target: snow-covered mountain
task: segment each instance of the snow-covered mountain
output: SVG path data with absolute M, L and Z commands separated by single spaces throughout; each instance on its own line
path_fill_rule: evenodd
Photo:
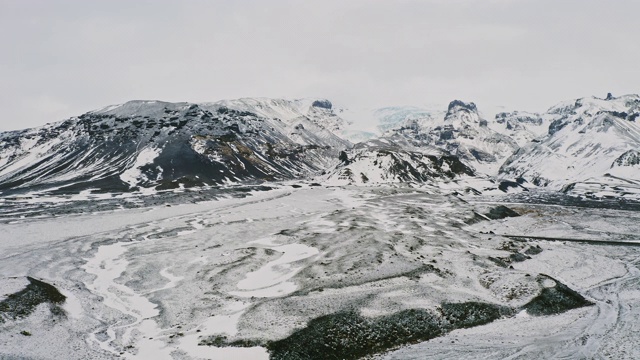
M 437 181 L 448 180 L 463 176 L 474 176 L 473 169 L 461 162 L 459 158 L 434 146 L 414 146 L 402 136 L 385 137 L 356 144 L 351 150 L 340 153 L 341 163 L 326 176 L 325 182 L 334 185 L 352 184 L 357 185 L 392 184 L 392 183 L 417 184 L 433 183 Z
M 347 124 L 344 120 L 334 113 L 332 104 L 329 100 L 323 99 L 296 99 L 292 100 L 264 98 L 242 98 L 231 100 L 222 100 L 217 102 L 201 104 L 204 108 L 211 109 L 227 108 L 243 112 L 250 112 L 264 118 L 271 119 L 278 119 L 289 124 L 295 124 L 302 120 L 309 121 L 322 128 L 334 132 L 338 132 L 345 128 Z
M 403 137 L 414 147 L 435 147 L 455 156 L 479 173 L 488 175 L 495 174 L 502 162 L 518 148 L 518 144 L 508 136 L 493 130 L 489 125 L 489 121 L 481 117 L 475 104 L 454 100 L 449 105 L 446 112 L 439 113 L 435 112 L 421 113 L 423 115 L 404 116 L 404 120 L 385 132 L 384 138 Z M 386 114 L 390 118 L 394 118 L 390 114 Z M 400 112 L 404 115 L 404 109 Z
M 496 114 L 494 122 L 489 123 L 492 129 L 503 134 L 508 136 L 517 143 L 519 147 L 523 146 L 546 133 L 549 125 L 546 118 L 542 117 L 540 114 L 520 111 L 514 111 L 512 112 L 503 112 Z
M 56 189 L 62 192 L 71 192 L 89 189 L 100 191 L 125 191 L 147 188 L 159 189 L 208 185 L 250 180 L 271 180 L 305 176 L 321 171 L 336 162 L 338 152 L 350 147 L 350 143 L 333 134 L 343 126 L 343 121 L 333 113 L 330 102 L 323 100 L 297 100 L 242 99 L 208 104 L 172 103 L 156 101 L 133 101 L 90 112 L 75 118 L 37 128 L 0 134 L 0 191 L 28 189 Z
M 590 97 L 561 103 L 541 114 L 517 111 L 500 113 L 492 120 L 484 119 L 474 103 L 454 100 L 443 111 L 404 106 L 382 108 L 370 113 L 381 136 L 371 138 L 353 127 L 347 112 L 324 99 L 303 99 L 295 100 L 248 98 L 196 104 L 153 101 L 133 101 L 90 112 L 75 118 L 37 128 L 0 134 L 0 191 L 48 190 L 62 192 L 115 192 L 186 187 L 253 181 L 296 179 L 314 176 L 333 184 L 428 183 L 471 176 L 517 180 L 518 188 L 524 183 L 583 194 L 618 195 L 631 193 L 640 196 L 640 130 L 637 122 L 640 112 L 640 97 L 636 95 L 601 98 Z M 354 146 L 349 139 L 363 140 Z
M 500 134 L 488 127 L 488 121 L 481 118 L 474 104 L 455 100 L 450 103 L 446 112 L 430 111 L 409 107 L 391 107 L 379 109 L 376 113 L 381 120 L 380 127 L 386 131 L 381 137 L 357 144 L 351 150 L 341 154 L 341 163 L 329 173 L 327 181 L 332 184 L 368 184 L 393 183 L 426 184 L 477 175 L 483 176 L 496 172 L 503 160 L 513 153 L 517 146 L 508 136 Z
M 549 123 L 548 133 L 519 149 L 504 164 L 499 171 L 502 177 L 522 177 L 537 185 L 558 189 L 568 186 L 565 190 L 575 188 L 576 184 L 595 183 L 597 188 L 604 188 L 616 178 L 620 178 L 620 184 L 631 184 L 633 188 L 640 184 L 640 167 L 637 160 L 640 147 L 640 126 L 637 121 L 640 114 L 640 95 L 627 95 L 615 98 L 610 96 L 605 99 L 590 97 L 562 103 L 553 107 L 541 116 Z
M 541 114 L 519 111 L 497 113 L 495 120 L 483 120 L 475 104 L 455 100 L 450 103 L 445 113 L 410 107 L 388 107 L 377 110 L 380 128 L 386 130 L 381 137 L 361 143 L 342 155 L 342 162 L 329 174 L 329 180 L 334 183 L 368 184 L 383 183 L 427 183 L 439 179 L 448 179 L 471 173 L 480 176 L 496 176 L 500 168 L 500 179 L 517 179 L 518 189 L 526 180 L 529 185 L 548 186 L 552 189 L 570 191 L 587 195 L 596 193 L 601 196 L 638 195 L 640 191 L 640 164 L 640 139 L 637 121 L 640 100 L 636 94 L 615 98 L 600 99 L 593 97 L 564 102 Z M 455 159 L 470 170 L 450 173 L 446 166 L 442 169 L 443 159 Z

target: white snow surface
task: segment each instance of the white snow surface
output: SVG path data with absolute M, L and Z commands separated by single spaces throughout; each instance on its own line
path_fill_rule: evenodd
M 532 280 L 539 274 L 548 274 L 593 301 L 596 305 L 556 315 L 538 317 L 521 313 L 481 327 L 455 331 L 430 341 L 401 348 L 383 356 L 387 358 L 503 358 L 517 355 L 524 358 L 583 357 L 636 358 L 640 348 L 633 329 L 640 315 L 638 247 L 541 240 L 517 243 L 520 252 L 531 246 L 540 246 L 542 252 L 504 269 L 488 259 L 512 254 L 504 248 L 511 240 L 501 235 L 518 235 L 636 242 L 640 220 L 636 212 L 528 204 L 506 204 L 524 216 L 469 224 L 496 203 L 474 196 L 461 199 L 446 188 L 413 189 L 379 186 L 357 187 L 282 187 L 243 198 L 104 212 L 99 215 L 58 213 L 52 218 L 29 219 L 17 212 L 0 213 L 4 233 L 0 243 L 0 288 L 11 294 L 23 287 L 27 275 L 52 284 L 68 295 L 67 319 L 57 319 L 44 306 L 26 318 L 0 324 L 0 356 L 73 359 L 100 358 L 267 359 L 268 351 L 260 345 L 244 348 L 207 346 L 203 344 L 222 335 L 229 340 L 278 340 L 305 326 L 311 319 L 355 308 L 364 316 L 377 317 L 408 309 L 435 309 L 443 302 L 479 301 L 515 307 L 525 304 L 545 286 Z M 407 275 L 428 264 L 440 270 Z M 17 335 L 22 328 L 31 331 L 33 336 Z
M 270 262 L 263 267 L 251 273 L 247 274 L 246 278 L 240 281 L 237 286 L 240 291 L 230 292 L 229 294 L 241 297 L 270 297 L 287 295 L 297 290 L 297 286 L 289 280 L 295 276 L 302 268 L 293 266 L 291 264 L 318 254 L 318 250 L 314 248 L 301 244 L 295 244 L 281 245 L 275 244 L 274 239 L 269 238 L 257 240 L 251 243 L 262 246 L 282 254 L 282 256 L 276 260 Z
M 149 179 L 143 179 L 143 174 L 141 168 L 146 165 L 152 164 L 156 157 L 161 153 L 161 149 L 151 148 L 143 148 L 138 154 L 134 162 L 131 167 L 130 167 L 120 175 L 120 179 L 125 182 L 129 184 L 130 187 L 136 187 L 140 181 Z

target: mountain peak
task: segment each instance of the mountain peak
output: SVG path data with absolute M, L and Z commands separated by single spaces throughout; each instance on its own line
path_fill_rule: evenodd
M 319 108 L 329 109 L 328 110 L 332 109 L 333 105 L 332 104 L 329 100 L 323 99 L 314 100 L 311 106 Z
M 445 116 L 445 122 L 449 122 L 458 121 L 464 124 L 478 124 L 481 126 L 487 126 L 487 120 L 481 119 L 476 105 L 472 102 L 468 103 L 459 100 L 450 101 L 447 112 Z
M 472 102 L 468 103 L 464 102 L 460 100 L 454 100 L 449 103 L 447 115 L 451 114 L 455 111 L 464 110 L 477 113 L 477 108 L 476 104 Z

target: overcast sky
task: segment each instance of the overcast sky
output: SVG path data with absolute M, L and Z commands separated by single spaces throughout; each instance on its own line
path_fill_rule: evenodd
M 0 0 L 0 130 L 18 129 L 57 121 L 111 104 L 137 99 L 198 102 L 243 97 L 325 97 L 345 107 L 378 107 L 397 105 L 447 104 L 452 99 L 475 101 L 480 110 L 497 108 L 542 111 L 560 101 L 585 96 L 640 92 L 640 1 L 550 0 L 355 0 L 283 1 L 279 0 L 177 1 L 118 1 Z

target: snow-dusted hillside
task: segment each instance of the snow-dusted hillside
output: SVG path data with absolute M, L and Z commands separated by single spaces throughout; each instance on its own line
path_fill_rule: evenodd
M 595 190 L 607 187 L 606 183 L 612 183 L 612 178 L 622 178 L 619 185 L 635 187 L 640 183 L 640 168 L 635 160 L 640 146 L 640 126 L 637 119 L 640 113 L 640 95 L 627 95 L 616 98 L 599 99 L 594 97 L 584 98 L 569 102 L 564 102 L 551 108 L 543 117 L 550 124 L 547 135 L 523 147 L 507 160 L 500 170 L 501 175 L 507 177 L 522 177 L 537 185 L 546 186 L 559 189 L 565 186 L 575 187 L 576 183 L 597 183 Z
M 488 128 L 472 103 L 452 102 L 447 111 L 429 111 L 411 107 L 388 107 L 372 112 L 380 129 L 386 132 L 381 138 L 360 144 L 352 149 L 348 139 L 358 135 L 349 122 L 340 117 L 330 101 L 309 99 L 291 100 L 259 98 L 245 98 L 201 104 L 135 101 L 103 108 L 63 122 L 34 129 L 2 134 L 3 146 L 0 150 L 0 191 L 53 190 L 64 193 L 87 190 L 107 192 L 199 186 L 253 180 L 278 180 L 304 177 L 327 171 L 330 179 L 353 183 L 428 182 L 439 179 L 448 179 L 462 174 L 471 175 L 477 167 L 488 174 L 515 147 L 507 138 Z M 351 158 L 348 167 L 337 159 L 342 150 Z M 346 174 L 357 167 L 358 178 Z
M 347 124 L 344 120 L 334 113 L 332 104 L 329 100 L 323 99 L 296 99 L 292 100 L 282 99 L 258 98 L 242 98 L 233 100 L 222 100 L 217 102 L 201 104 L 204 108 L 212 109 L 227 108 L 239 111 L 250 112 L 262 117 L 272 119 L 278 119 L 286 123 L 290 126 L 295 126 L 301 121 L 310 121 L 319 127 L 330 131 L 337 132 L 345 128 Z
M 154 101 L 134 101 L 101 109 L 61 122 L 37 128 L 0 134 L 0 191 L 32 189 L 56 189 L 61 192 L 71 192 L 89 189 L 100 191 L 126 191 L 143 188 L 154 188 L 158 189 L 218 184 L 256 179 L 271 180 L 299 177 L 319 172 L 336 162 L 338 152 L 350 147 L 350 143 L 334 134 L 342 125 L 342 120 L 334 114 L 329 101 L 242 99 L 209 104 L 173 103 Z
M 385 133 L 384 138 L 403 137 L 414 147 L 436 147 L 458 158 L 480 174 L 491 175 L 495 174 L 502 162 L 518 148 L 517 143 L 508 136 L 499 133 L 488 126 L 489 122 L 481 117 L 475 104 L 454 100 L 449 105 L 446 112 L 424 112 L 407 114 L 406 109 L 396 109 L 400 112 L 394 116 L 390 107 L 385 110 L 387 118 L 405 120 L 394 122 L 394 126 Z
M 513 140 L 521 147 L 546 133 L 549 125 L 546 120 L 539 114 L 520 111 L 515 111 L 511 112 L 504 112 L 496 114 L 495 121 L 489 123 L 492 128 L 493 129 L 503 134 L 508 136 Z
M 517 111 L 500 113 L 492 120 L 484 119 L 475 104 L 455 100 L 443 111 L 406 106 L 388 107 L 368 112 L 370 124 L 380 135 L 358 129 L 349 110 L 335 108 L 330 101 L 322 99 L 300 99 L 296 100 L 249 98 L 198 104 L 151 101 L 133 101 L 90 112 L 75 118 L 37 128 L 0 134 L 0 191 L 54 190 L 63 193 L 90 190 L 94 192 L 120 192 L 145 189 L 165 189 L 252 181 L 298 179 L 323 175 L 317 179 L 336 184 L 429 183 L 473 174 L 484 179 L 518 179 L 518 189 L 525 183 L 584 194 L 640 196 L 640 177 L 638 167 L 640 97 L 635 95 L 599 99 L 594 97 L 564 102 L 541 114 Z M 349 139 L 359 142 L 354 147 Z
M 347 184 L 362 185 L 401 184 L 407 185 L 412 184 L 417 185 L 433 183 L 437 181 L 449 180 L 457 177 L 474 175 L 473 170 L 459 160 L 459 158 L 432 146 L 425 146 L 417 147 L 412 145 L 404 138 L 400 136 L 386 138 L 374 139 L 358 144 L 349 151 L 340 153 L 341 163 L 326 176 L 325 183 L 335 185 L 343 185 Z

